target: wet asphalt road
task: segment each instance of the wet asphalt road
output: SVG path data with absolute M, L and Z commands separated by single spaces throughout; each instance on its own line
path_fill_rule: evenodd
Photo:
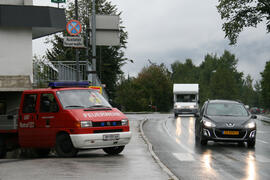
M 254 149 L 247 148 L 246 145 L 239 145 L 236 143 L 219 143 L 209 142 L 205 148 L 195 144 L 194 130 L 195 122 L 194 117 L 182 116 L 174 119 L 173 114 L 157 114 L 155 115 L 147 115 L 145 118 L 149 119 L 145 123 L 143 127 L 144 132 L 150 142 L 152 143 L 154 151 L 160 159 L 178 178 L 183 180 L 196 179 L 211 179 L 250 180 L 254 180 L 258 179 L 263 180 L 270 180 L 270 123 L 261 121 L 262 117 L 259 115 L 257 122 L 257 141 Z
M 27 157 L 18 155 L 16 151 L 9 153 L 7 158 L 3 159 L 0 159 L 0 180 L 65 180 L 69 179 L 74 180 L 119 180 L 167 180 L 171 178 L 164 172 L 154 160 L 148 150 L 148 148 L 141 136 L 139 129 L 139 124 L 142 116 L 131 115 L 130 120 L 132 135 L 131 141 L 120 155 L 114 156 L 106 155 L 102 150 L 88 151 L 80 152 L 76 158 L 58 158 L 52 154 L 46 158 L 34 158 L 30 153 Z

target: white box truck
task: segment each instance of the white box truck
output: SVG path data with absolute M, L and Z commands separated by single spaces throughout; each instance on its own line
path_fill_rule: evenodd
M 179 114 L 195 114 L 198 112 L 199 106 L 199 84 L 174 84 L 173 88 L 174 100 L 174 114 L 176 118 Z

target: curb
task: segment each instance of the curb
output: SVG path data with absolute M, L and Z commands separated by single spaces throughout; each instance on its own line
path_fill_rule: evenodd
M 143 124 L 149 119 L 144 119 L 146 120 L 141 121 L 140 126 L 140 131 L 142 136 L 144 140 L 148 146 L 148 148 L 153 158 L 158 164 L 164 172 L 168 174 L 169 177 L 173 180 L 179 180 L 179 178 L 178 178 L 163 164 L 157 156 L 153 150 L 153 146 L 152 145 L 148 139 L 145 135 L 143 131 L 143 127 L 142 129 Z

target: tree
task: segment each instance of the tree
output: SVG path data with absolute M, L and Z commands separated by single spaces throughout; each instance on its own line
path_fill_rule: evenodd
M 237 43 L 237 39 L 240 33 L 241 32 L 242 32 L 245 27 L 255 27 L 261 22 L 265 20 L 266 20 L 266 29 L 269 34 L 270 30 L 270 1 L 268 0 L 219 0 L 219 3 L 217 7 L 218 11 L 221 15 L 221 19 L 225 20 L 225 21 L 222 28 L 225 33 L 225 37 L 228 37 L 229 40 L 231 45 Z
M 251 106 L 256 106 L 256 102 L 257 96 L 256 98 L 256 93 L 253 88 L 253 80 L 250 75 L 247 75 L 244 81 L 242 89 L 241 98 L 243 102 L 244 103 Z
M 198 69 L 193 63 L 191 59 L 186 59 L 185 63 L 182 63 L 179 61 L 174 62 L 171 66 L 172 72 L 172 79 L 174 83 L 198 83 Z
M 154 111 L 156 110 L 165 112 L 170 110 L 172 106 L 172 83 L 170 79 L 171 74 L 167 69 L 164 64 L 158 65 L 149 61 L 151 66 L 144 67 L 139 74 L 137 78 L 130 78 L 126 79 L 122 78 L 117 88 L 117 93 L 116 102 L 122 106 L 125 111 Z
M 215 73 L 218 66 L 218 60 L 219 58 L 215 55 L 213 55 L 207 54 L 204 59 L 204 61 L 200 64 L 199 69 L 199 73 L 200 73 L 199 77 L 200 91 L 199 95 L 200 97 L 200 101 L 203 102 L 210 98 L 211 98 L 212 93 L 210 85 L 210 81 L 213 74 L 214 73 Z
M 255 92 L 255 101 L 254 106 L 257 107 L 262 107 L 263 105 L 263 101 L 262 92 L 261 83 L 260 81 L 256 81 L 254 86 Z
M 128 35 L 123 26 L 120 26 L 120 46 L 111 47 L 105 46 L 101 47 L 97 45 L 97 74 L 101 80 L 103 84 L 106 84 L 106 89 L 110 99 L 115 99 L 116 82 L 120 79 L 119 78 L 123 73 L 121 67 L 126 63 L 131 60 L 124 58 L 124 53 L 123 49 L 127 47 L 126 46 Z M 46 56 L 51 61 L 75 61 L 75 48 L 68 48 L 63 46 L 63 36 L 68 35 L 65 31 L 60 34 L 55 35 L 53 39 L 47 41 L 52 44 L 53 48 L 47 51 Z M 89 23 L 89 19 L 88 12 L 91 12 L 92 0 L 89 4 L 89 0 L 81 0 L 78 2 L 79 16 L 79 20 L 82 25 L 82 36 L 86 36 L 86 32 L 88 31 Z M 122 15 L 118 11 L 115 5 L 107 0 L 96 0 L 96 14 L 115 15 Z M 67 20 L 73 19 L 75 15 L 75 7 L 73 2 L 70 2 L 66 11 Z M 79 49 L 79 59 L 84 61 L 90 58 L 86 56 L 86 49 Z M 91 50 L 89 50 L 88 54 L 91 54 Z
M 263 72 L 261 74 L 262 78 L 261 83 L 261 88 L 263 101 L 265 108 L 270 108 L 270 82 L 269 84 L 270 80 L 270 61 L 269 61 L 267 62 L 266 63 L 265 68 Z
M 170 79 L 170 74 L 169 72 L 163 63 L 159 65 L 150 62 L 150 66 L 148 67 L 144 67 L 140 73 L 138 75 L 137 80 L 140 85 L 145 89 L 144 97 L 147 103 L 146 105 L 149 107 L 149 105 L 156 107 L 157 110 L 162 111 L 169 111 L 171 107 L 172 103 L 172 83 Z
M 129 112 L 132 111 L 138 112 L 139 111 L 143 111 L 147 110 L 142 107 L 146 106 L 142 104 L 148 104 L 143 102 L 143 87 L 141 87 L 141 85 L 136 82 L 136 78 L 132 78 L 128 77 L 126 80 L 123 75 L 118 83 L 115 100 L 117 107 L 123 111 Z
M 223 67 L 219 67 L 213 74 L 210 80 L 211 98 L 212 99 L 237 99 L 238 91 L 236 81 L 232 73 L 229 69 Z

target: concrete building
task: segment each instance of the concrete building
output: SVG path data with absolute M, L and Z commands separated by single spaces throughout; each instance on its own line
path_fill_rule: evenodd
M 10 97 L 19 97 L 23 90 L 32 88 L 33 76 L 32 49 L 32 39 L 39 38 L 51 34 L 65 30 L 66 21 L 64 9 L 50 7 L 34 6 L 32 0 L 1 0 L 0 2 L 0 115 L 8 111 L 2 108 L 9 109 L 9 103 L 17 105 L 19 101 L 11 101 Z

